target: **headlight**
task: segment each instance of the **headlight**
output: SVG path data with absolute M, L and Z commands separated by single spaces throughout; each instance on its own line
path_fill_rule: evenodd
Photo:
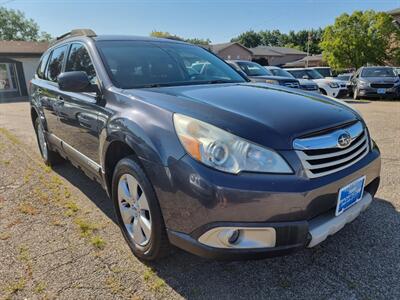
M 284 159 L 277 152 L 262 147 L 252 143 L 207 123 L 179 114 L 174 114 L 174 123 L 175 129 L 181 143 L 189 155 L 206 165 L 221 171 L 236 174 L 242 171 L 269 173 L 283 173 L 288 174 L 293 172 Z
M 337 88 L 340 86 L 335 82 L 331 82 L 327 84 L 332 88 Z
M 367 86 L 369 83 L 365 81 L 359 80 L 359 82 L 358 82 L 360 86 Z
M 275 84 L 279 85 L 279 81 L 271 79 L 266 79 L 265 82 L 271 84 Z

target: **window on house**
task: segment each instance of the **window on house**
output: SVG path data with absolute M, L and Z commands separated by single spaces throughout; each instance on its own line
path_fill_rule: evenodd
M 85 71 L 88 76 L 90 81 L 94 84 L 96 84 L 96 75 L 94 67 L 88 52 L 84 45 L 76 43 L 71 46 L 71 48 L 66 65 L 65 71 Z
M 61 72 L 63 63 L 67 48 L 67 45 L 65 45 L 60 47 L 53 50 L 48 66 L 47 71 L 47 76 L 46 76 L 48 80 L 56 82 L 57 81 L 57 77 Z
M 15 65 L 11 63 L 0 63 L 0 91 L 16 91 L 18 88 L 16 77 Z

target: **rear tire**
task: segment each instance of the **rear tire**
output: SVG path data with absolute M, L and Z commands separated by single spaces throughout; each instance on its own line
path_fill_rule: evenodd
M 112 185 L 112 198 L 118 223 L 125 239 L 136 257 L 144 260 L 151 261 L 159 259 L 165 256 L 169 253 L 170 247 L 160 207 L 152 185 L 140 165 L 138 164 L 133 156 L 128 156 L 117 163 L 113 176 Z
M 64 160 L 57 152 L 50 150 L 48 142 L 46 136 L 42 123 L 40 121 L 39 117 L 35 119 L 34 124 L 37 140 L 42 158 L 45 164 L 49 166 L 54 166 L 63 162 Z

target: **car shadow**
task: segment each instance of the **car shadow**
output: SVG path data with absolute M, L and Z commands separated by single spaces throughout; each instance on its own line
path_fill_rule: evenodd
M 371 206 L 354 221 L 346 226 L 339 232 L 315 248 L 302 250 L 288 256 L 249 261 L 214 261 L 201 258 L 177 249 L 168 257 L 157 262 L 146 263 L 169 286 L 183 297 L 193 299 L 237 299 L 266 298 L 270 299 L 281 298 L 313 299 L 318 298 L 341 299 L 400 298 L 400 275 L 399 271 L 400 261 L 399 251 L 400 247 L 400 214 L 390 202 L 376 197 Z M 102 187 L 85 176 L 83 172 L 76 169 L 69 163 L 53 168 L 56 172 L 85 194 L 103 213 L 116 223 L 112 204 Z

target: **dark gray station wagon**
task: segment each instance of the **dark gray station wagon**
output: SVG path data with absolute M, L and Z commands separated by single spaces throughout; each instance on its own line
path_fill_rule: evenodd
M 117 220 L 124 236 L 134 254 L 143 259 L 154 260 L 166 254 L 171 244 L 201 256 L 223 259 L 251 258 L 285 254 L 300 248 L 315 246 L 353 220 L 370 205 L 378 188 L 380 175 L 380 153 L 360 115 L 343 103 L 324 97 L 284 87 L 250 82 L 225 62 L 203 48 L 181 42 L 161 39 L 119 36 L 97 36 L 92 30 L 75 30 L 56 41 L 43 56 L 31 86 L 31 116 L 44 162 L 50 166 L 67 159 L 104 187 L 114 204 Z

